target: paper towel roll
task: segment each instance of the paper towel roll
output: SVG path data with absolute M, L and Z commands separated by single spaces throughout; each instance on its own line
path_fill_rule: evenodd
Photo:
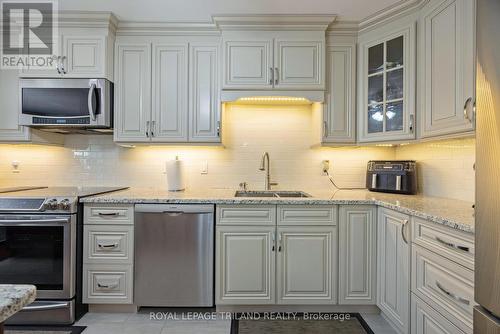
M 180 191 L 185 189 L 184 170 L 184 164 L 177 156 L 175 160 L 167 161 L 166 163 L 167 183 L 167 187 L 169 191 Z

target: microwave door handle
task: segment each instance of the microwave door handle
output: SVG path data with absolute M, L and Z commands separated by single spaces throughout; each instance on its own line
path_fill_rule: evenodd
M 88 107 L 90 116 L 93 121 L 97 120 L 96 119 L 96 109 L 97 105 L 95 91 L 96 87 L 96 83 L 92 83 L 89 89 L 88 96 Z

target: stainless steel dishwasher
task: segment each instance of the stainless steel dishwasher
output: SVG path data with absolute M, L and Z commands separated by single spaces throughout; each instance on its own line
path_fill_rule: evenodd
M 135 208 L 135 250 L 134 303 L 139 306 L 186 307 L 209 307 L 214 305 L 214 205 L 201 205 L 137 204 Z

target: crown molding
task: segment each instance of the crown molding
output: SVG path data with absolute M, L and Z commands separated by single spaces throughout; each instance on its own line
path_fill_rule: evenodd
M 330 25 L 326 33 L 327 36 L 350 36 L 354 37 L 358 35 L 359 25 L 359 21 L 339 20 L 337 20 Z
M 400 0 L 400 1 L 373 14 L 367 17 L 360 21 L 359 26 L 359 34 L 369 29 L 371 29 L 390 20 L 398 19 L 401 16 L 409 14 L 414 11 L 418 10 L 428 2 L 431 0 Z
M 112 30 L 113 32 L 116 31 L 119 22 L 116 16 L 111 12 L 80 11 L 60 11 L 58 14 L 58 22 L 60 27 L 71 28 L 104 28 Z
M 117 30 L 117 35 L 146 35 L 151 36 L 174 35 L 220 35 L 220 31 L 214 23 L 208 22 L 157 22 L 135 21 L 120 21 Z
M 264 14 L 262 15 L 213 15 L 212 18 L 213 22 L 222 30 L 268 30 L 272 29 L 289 30 L 326 30 L 336 19 L 338 15 L 332 14 L 325 15 L 321 14 L 287 15 L 289 14 Z

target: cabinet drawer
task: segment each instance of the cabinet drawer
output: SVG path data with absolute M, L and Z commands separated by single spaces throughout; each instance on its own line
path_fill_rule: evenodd
M 217 214 L 217 225 L 274 225 L 276 221 L 276 206 L 272 205 L 265 205 L 261 206 L 257 205 L 240 205 L 236 206 L 217 206 L 216 210 Z
M 130 205 L 85 205 L 84 214 L 84 220 L 85 224 L 133 224 L 134 207 Z
M 133 254 L 133 239 L 134 227 L 131 225 L 84 225 L 84 263 L 109 263 L 113 260 L 113 263 L 132 264 Z
M 413 268 L 412 287 L 412 292 L 430 305 L 465 332 L 472 332 L 472 320 L 474 301 L 474 272 L 447 259 L 424 249 L 418 246 L 414 246 L 412 250 L 412 264 Z
M 445 334 L 466 334 L 460 330 L 448 320 L 427 304 L 413 294 L 411 295 L 411 310 L 412 314 L 411 327 L 411 333 L 418 334 L 429 334 L 433 333 L 438 334 L 440 333 Z
M 83 302 L 91 304 L 128 304 L 132 303 L 132 293 L 133 289 L 132 278 L 132 265 L 84 265 Z
M 474 235 L 453 230 L 419 218 L 413 217 L 413 242 L 419 245 L 435 252 L 472 270 L 474 269 Z
M 337 221 L 337 207 L 330 205 L 316 205 L 312 206 L 300 205 L 288 205 L 284 206 L 278 206 L 278 211 L 277 219 L 278 225 L 336 225 Z

